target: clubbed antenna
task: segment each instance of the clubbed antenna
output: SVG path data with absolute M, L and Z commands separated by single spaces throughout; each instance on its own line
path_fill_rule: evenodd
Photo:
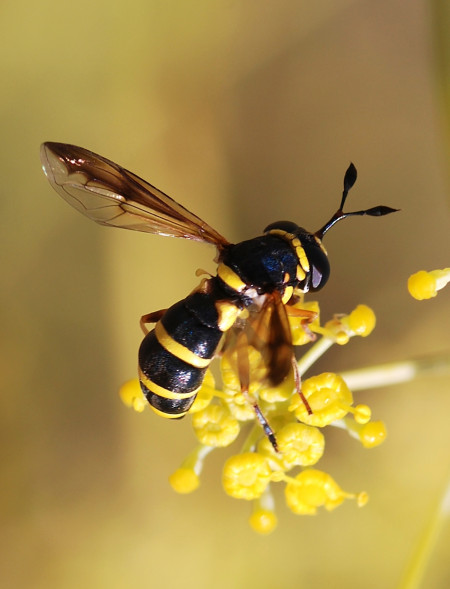
M 343 208 L 349 192 L 355 183 L 357 178 L 357 169 L 351 162 L 344 176 L 344 187 L 341 202 L 339 208 L 327 223 L 318 231 L 314 235 L 320 239 L 322 239 L 325 233 L 337 222 L 347 217 L 359 215 L 382 216 L 398 211 L 398 209 L 394 209 L 390 207 L 380 205 L 369 209 L 344 213 Z

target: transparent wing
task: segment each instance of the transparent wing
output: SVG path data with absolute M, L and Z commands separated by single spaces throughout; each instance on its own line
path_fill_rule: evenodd
M 278 292 L 267 295 L 261 310 L 249 319 L 249 343 L 261 353 L 267 368 L 267 380 L 272 387 L 280 384 L 288 374 L 292 368 L 293 349 L 291 331 L 285 307 Z
M 103 157 L 80 147 L 60 143 L 46 142 L 41 147 L 41 158 L 43 169 L 50 183 L 59 195 L 78 211 L 100 224 L 167 236 L 177 237 L 211 243 L 220 249 L 229 243 L 226 239 L 205 222 L 158 189 L 127 170 Z
M 245 359 L 244 350 L 250 346 L 257 350 L 261 356 L 263 370 L 259 372 L 259 381 L 268 383 L 271 387 L 279 385 L 292 369 L 293 349 L 291 331 L 285 307 L 278 292 L 264 295 L 262 303 L 249 309 L 249 316 L 244 323 L 239 323 L 228 333 L 224 348 L 224 354 L 228 354 L 229 358 L 235 358 L 237 364 L 235 368 L 245 385 L 251 378 Z

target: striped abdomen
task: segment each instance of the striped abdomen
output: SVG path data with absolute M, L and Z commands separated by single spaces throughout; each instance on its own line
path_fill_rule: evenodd
M 153 409 L 159 414 L 171 418 L 181 417 L 189 410 L 202 383 L 205 372 L 214 357 L 224 332 L 231 327 L 239 311 L 235 305 L 225 300 L 224 292 L 217 286 L 217 279 L 213 278 L 209 281 L 213 287 L 210 292 L 197 291 L 168 309 L 152 331 L 148 333 L 142 342 L 139 352 L 139 377 L 142 390 Z

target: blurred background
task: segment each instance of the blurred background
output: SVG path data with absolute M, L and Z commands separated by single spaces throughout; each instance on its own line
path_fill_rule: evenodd
M 360 176 L 349 198 L 349 210 L 384 204 L 403 210 L 383 219 L 350 219 L 325 236 L 333 273 L 319 298 L 324 319 L 364 302 L 376 310 L 378 325 L 371 336 L 332 350 L 312 372 L 340 371 L 449 351 L 449 288 L 433 300 L 418 303 L 407 294 L 406 281 L 411 272 L 450 266 L 448 129 L 444 101 L 448 7 L 443 2 L 368 0 L 254 2 L 250 0 L 202 2 L 135 0 L 127 2 L 16 2 L 5 0 L 0 7 L 2 229 L 1 348 L 1 506 L 0 583 L 6 588 L 151 587 L 216 588 L 397 587 L 447 478 L 450 400 L 448 375 L 436 375 L 407 384 L 358 393 L 355 398 L 372 406 L 374 418 L 385 420 L 390 435 L 384 445 L 368 451 L 339 431 L 327 432 L 327 455 L 320 464 L 346 491 L 368 490 L 371 500 L 363 510 L 348 502 L 334 512 L 311 517 L 295 517 L 284 505 L 282 489 L 277 493 L 279 526 L 271 536 L 259 537 L 247 525 L 251 505 L 226 497 L 220 485 L 221 465 L 234 448 L 215 452 L 207 462 L 200 489 L 188 497 L 175 494 L 166 481 L 195 441 L 189 421 L 174 423 L 147 412 L 139 415 L 121 405 L 117 392 L 122 382 L 135 376 L 140 339 L 139 316 L 182 299 L 197 283 L 196 268 L 214 269 L 212 247 L 100 227 L 75 212 L 52 191 L 39 166 L 39 144 L 46 140 L 74 143 L 104 155 L 152 182 L 209 222 L 233 242 L 252 237 L 274 220 L 291 219 L 315 232 L 331 215 L 340 201 L 343 173 L 352 160 Z M 426 588 L 444 588 L 450 584 L 447 527 L 427 569 Z

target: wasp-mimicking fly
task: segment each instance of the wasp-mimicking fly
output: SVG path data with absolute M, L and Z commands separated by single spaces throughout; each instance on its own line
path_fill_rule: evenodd
M 313 234 L 289 220 L 270 224 L 260 236 L 235 244 L 231 243 L 205 222 L 158 189 L 127 170 L 103 157 L 82 148 L 66 144 L 49 142 L 41 146 L 41 158 L 44 172 L 54 189 L 73 207 L 99 224 L 209 243 L 217 248 L 217 274 L 207 278 L 187 297 L 168 308 L 143 316 L 140 322 L 146 333 L 139 350 L 139 377 L 142 390 L 154 411 L 163 417 L 176 418 L 184 416 L 191 407 L 212 359 L 224 350 L 235 353 L 237 370 L 244 395 L 254 407 L 257 417 L 275 448 L 276 440 L 256 401 L 249 394 L 250 372 L 248 357 L 249 345 L 259 351 L 263 360 L 265 380 L 271 387 L 279 384 L 293 371 L 298 392 L 301 396 L 300 378 L 297 373 L 288 318 L 288 314 L 300 315 L 293 305 L 303 293 L 318 291 L 328 280 L 330 269 L 327 253 L 322 244 L 323 235 L 337 222 L 349 216 L 361 215 L 382 216 L 397 210 L 383 206 L 351 212 L 343 212 L 346 197 L 357 178 L 356 168 L 351 163 L 345 174 L 343 195 L 338 210 L 322 228 Z M 306 329 L 314 314 L 300 311 Z M 149 331 L 144 326 L 155 322 L 155 327 Z

